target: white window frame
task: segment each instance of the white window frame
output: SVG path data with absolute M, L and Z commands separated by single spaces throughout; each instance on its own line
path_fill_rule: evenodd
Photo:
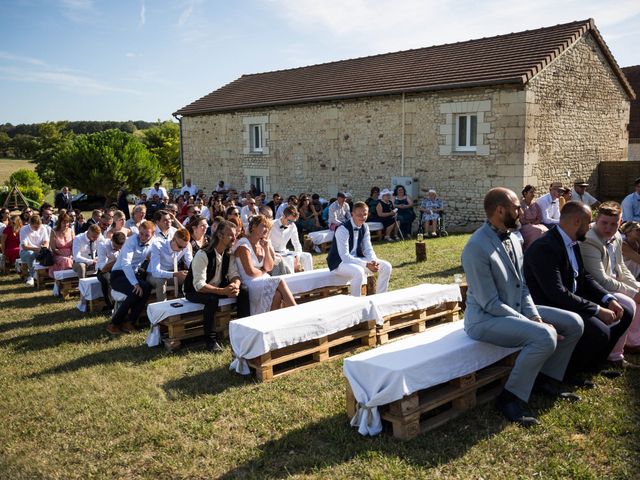
M 263 125 L 261 124 L 249 124 L 250 133 L 249 131 L 250 143 L 250 151 L 253 153 L 263 153 L 264 140 Z
M 464 152 L 475 152 L 477 149 L 476 138 L 477 140 L 477 129 L 478 121 L 477 114 L 474 113 L 456 114 L 455 131 L 455 151 Z M 464 142 L 461 146 L 460 131 L 460 121 L 463 117 L 466 121 L 466 126 L 465 137 L 462 141 Z M 472 133 L 471 123 L 472 125 L 472 119 L 475 119 L 476 128 L 473 134 Z
M 265 187 L 266 183 L 265 180 L 265 176 L 261 175 L 251 175 L 250 178 L 250 186 L 254 184 L 258 191 L 259 192 L 264 192 L 266 193 Z

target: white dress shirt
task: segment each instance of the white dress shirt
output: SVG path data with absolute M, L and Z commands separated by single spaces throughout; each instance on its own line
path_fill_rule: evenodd
M 288 207 L 288 202 L 282 202 L 278 207 L 276 211 L 275 218 L 275 219 L 279 219 L 283 214 L 284 210 Z
M 162 232 L 158 226 L 156 226 L 155 233 L 154 237 L 160 242 L 170 242 L 172 239 L 174 235 L 177 230 L 177 228 L 170 226 L 166 235 L 162 233 Z
M 156 237 L 152 237 L 147 244 L 140 244 L 138 234 L 134 234 L 128 238 L 123 246 L 111 271 L 119 270 L 123 271 L 131 285 L 135 286 L 139 283 L 135 275 L 136 270 L 150 254 L 152 247 L 156 241 Z
M 241 220 L 246 230 L 247 227 L 248 229 L 249 219 L 251 216 L 259 214 L 259 210 L 257 206 L 255 206 L 251 207 L 250 205 L 246 205 L 241 208 L 240 215 Z
M 96 270 L 102 270 L 108 262 L 112 262 L 116 260 L 120 251 L 118 250 L 114 250 L 112 241 L 110 239 L 106 239 L 98 244 L 98 260 L 96 266 Z
M 559 223 L 560 216 L 559 199 L 553 199 L 550 193 L 548 193 L 540 197 L 536 202 L 540 208 L 542 213 L 542 224 L 555 224 Z
M 174 271 L 177 271 L 177 265 L 180 260 L 184 258 L 184 262 L 187 268 L 190 266 L 193 257 L 190 244 L 186 247 L 178 251 L 174 251 L 171 247 L 171 241 L 161 242 L 156 241 L 151 250 L 149 273 L 156 278 L 172 278 Z
M 287 245 L 290 239 L 294 247 L 294 251 L 299 253 L 302 252 L 302 247 L 300 243 L 296 224 L 290 221 L 284 229 L 280 218 L 273 222 L 273 225 L 270 234 L 270 238 L 275 252 L 280 253 L 287 253 Z
M 330 225 L 334 224 L 338 225 L 342 223 L 351 218 L 349 204 L 345 201 L 341 207 L 337 200 L 329 206 L 328 219 L 328 224 Z
M 207 284 L 217 287 L 222 283 L 222 264 L 223 256 L 214 250 L 216 258 L 216 267 L 213 278 L 207 282 L 206 273 L 207 275 L 208 258 L 207 253 L 203 250 L 199 250 L 194 257 L 192 263 L 193 283 L 194 289 L 198 292 Z M 233 256 L 231 256 L 229 263 L 227 274 L 227 278 L 230 282 L 237 278 L 240 278 L 236 262 Z
M 73 261 L 77 263 L 94 264 L 94 260 L 98 258 L 98 245 L 104 241 L 104 238 L 101 233 L 95 241 L 90 240 L 87 235 L 88 232 L 86 232 L 75 236 L 73 243 Z
M 189 195 L 195 196 L 198 190 L 196 186 L 193 183 L 191 186 L 185 185 L 182 188 L 180 192 L 181 195 L 185 193 L 185 192 L 190 194 Z
M 48 227 L 41 225 L 38 230 L 33 230 L 29 223 L 21 228 L 19 234 L 20 240 L 20 244 L 21 250 L 23 246 L 32 247 L 41 247 L 45 242 L 49 240 L 50 234 Z
M 371 243 L 369 229 L 364 225 L 360 228 L 363 230 L 356 230 L 356 226 L 351 218 L 351 224 L 354 230 L 353 247 L 349 252 L 349 233 L 346 227 L 342 226 L 335 229 L 335 237 L 337 249 L 342 262 L 354 264 L 366 267 L 366 264 L 377 259 Z M 362 249 L 364 257 L 357 257 L 357 248 L 359 236 L 366 227 L 366 232 L 362 242 Z
M 168 195 L 166 190 L 165 188 L 160 186 L 157 190 L 155 187 L 150 189 L 147 195 L 147 199 L 152 199 L 154 195 L 158 195 L 158 196 L 161 200 L 164 199 L 168 199 Z
M 575 190 L 574 188 L 571 193 L 571 201 L 578 201 L 583 203 L 591 207 L 592 205 L 598 201 L 598 200 L 586 191 L 583 195 L 578 194 Z
M 622 210 L 622 222 L 633 221 L 640 221 L 640 196 L 637 192 L 633 192 L 624 198 L 621 204 Z

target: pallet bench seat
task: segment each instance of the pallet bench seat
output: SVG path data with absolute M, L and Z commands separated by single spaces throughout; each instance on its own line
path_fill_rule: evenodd
M 355 297 L 340 295 L 279 310 L 273 311 L 232 321 L 229 325 L 229 335 L 235 358 L 231 364 L 230 369 L 247 376 L 253 370 L 258 381 L 268 381 L 279 376 L 308 367 L 364 345 L 369 346 L 375 345 L 375 321 L 370 319 L 370 302 L 364 297 Z
M 436 427 L 461 414 L 476 405 L 494 398 L 500 391 L 511 369 L 512 359 L 508 359 L 519 349 L 501 347 L 473 340 L 465 334 L 462 320 L 439 325 L 419 334 L 369 350 L 345 359 L 343 369 L 347 382 L 347 412 L 353 425 L 361 435 L 378 435 L 383 429 L 383 422 L 390 425 L 394 436 L 401 439 L 409 439 Z
M 36 287 L 39 289 L 46 287 L 48 285 L 55 284 L 55 280 L 48 275 L 48 267 L 40 265 L 41 264 L 34 264 L 35 278 Z
M 422 284 L 407 288 L 369 296 L 372 306 L 377 325 L 377 344 L 385 344 L 391 339 L 397 339 L 407 335 L 423 332 L 427 328 L 441 323 L 454 321 L 459 319 L 461 293 L 458 284 Z
M 79 293 L 79 284 L 80 280 L 76 272 L 71 269 L 54 271 L 54 284 L 53 293 L 55 296 L 60 295 L 65 301 L 73 294 Z M 96 274 L 95 270 L 87 270 L 87 278 L 92 278 L 97 282 Z
M 78 288 L 80 295 L 80 300 L 77 306 L 78 310 L 84 312 L 88 311 L 93 312 L 97 311 L 107 304 L 104 300 L 100 282 L 96 276 L 79 279 Z

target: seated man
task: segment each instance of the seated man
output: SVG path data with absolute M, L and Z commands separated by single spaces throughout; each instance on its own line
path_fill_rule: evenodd
M 275 218 L 277 212 L 282 202 L 282 200 L 281 196 L 277 193 L 274 193 L 271 201 L 267 203 L 267 205 L 272 211 L 271 219 Z
M 80 279 L 86 278 L 87 271 L 93 271 L 97 263 L 98 253 L 98 246 L 100 242 L 104 241 L 99 225 L 92 224 L 85 233 L 78 235 L 74 238 L 72 251 L 73 257 L 73 263 L 72 268 L 76 273 Z
M 171 240 L 178 228 L 172 225 L 172 219 L 174 218 L 171 213 L 166 210 L 160 210 L 155 213 L 154 218 L 156 226 L 154 234 L 158 241 L 163 242 L 167 242 Z
M 160 182 L 155 182 L 154 187 L 150 189 L 147 196 L 152 198 L 157 195 L 158 199 L 163 202 L 165 202 L 169 200 L 167 192 L 165 188 L 160 186 Z
M 240 218 L 243 224 L 246 233 L 248 231 L 249 219 L 251 216 L 259 214 L 259 207 L 256 206 L 256 202 L 254 198 L 249 195 L 246 200 L 246 204 L 241 208 L 240 213 Z
M 529 426 L 539 422 L 526 412 L 519 402 L 528 402 L 537 379 L 541 391 L 550 395 L 577 400 L 576 394 L 562 393 L 557 382 L 562 380 L 571 355 L 583 331 L 583 323 L 579 315 L 552 307 L 536 306 L 529 293 L 522 269 L 523 256 L 520 242 L 510 232 L 518 227 L 519 200 L 513 191 L 502 188 L 494 188 L 487 193 L 484 200 L 487 222 L 474 233 L 463 250 L 462 263 L 468 281 L 467 304 L 464 319 L 466 332 L 473 339 L 505 347 L 522 347 L 505 386 L 497 400 L 496 405 L 506 418 L 523 426 Z
M 204 248 L 197 252 L 192 262 L 184 283 L 185 297 L 191 302 L 203 304 L 204 331 L 207 350 L 217 353 L 223 350 L 217 339 L 217 334 L 214 328 L 214 322 L 219 300 L 226 297 L 230 298 L 237 297 L 237 318 L 249 316 L 249 299 L 247 290 L 241 288 L 240 277 L 235 260 L 229 252 L 229 248 L 234 244 L 236 237 L 236 225 L 224 219 L 218 226 L 210 243 Z
M 337 195 L 336 201 L 329 206 L 328 215 L 328 225 L 330 230 L 335 231 L 337 227 L 346 222 L 350 217 L 350 208 L 346 200 L 346 195 L 340 191 Z
M 565 376 L 579 383 L 584 382 L 574 376 L 577 372 L 587 370 L 597 370 L 610 354 L 618 340 L 625 334 L 632 320 L 633 312 L 623 308 L 610 293 L 599 285 L 585 269 L 578 241 L 584 241 L 589 230 L 592 216 L 590 208 L 582 203 L 572 201 L 565 204 L 561 214 L 559 225 L 548 232 L 530 245 L 525 253 L 524 266 L 525 278 L 535 304 L 555 307 L 578 313 L 584 321 L 584 332 L 573 353 Z M 602 372 L 610 376 L 616 376 L 617 372 Z
M 111 311 L 113 307 L 110 294 L 110 272 L 116 261 L 119 253 L 127 238 L 123 232 L 115 232 L 110 240 L 106 240 L 100 243 L 98 247 L 98 260 L 96 265 L 97 273 L 97 277 L 100 283 L 105 305 L 102 311 Z
M 376 293 L 382 293 L 387 291 L 392 268 L 389 262 L 377 258 L 371 244 L 370 233 L 366 221 L 368 214 L 368 206 L 363 202 L 356 202 L 350 219 L 336 228 L 334 238 L 327 259 L 329 269 L 339 275 L 347 277 L 350 281 L 352 296 L 360 296 L 362 286 L 366 283 L 368 272 L 378 273 Z
M 26 285 L 30 286 L 34 286 L 35 269 L 34 264 L 37 255 L 42 248 L 49 248 L 50 233 L 46 226 L 42 225 L 40 217 L 37 213 L 29 217 L 28 224 L 22 227 L 19 232 L 20 250 L 19 254 L 21 261 L 28 266 L 28 276 L 26 280 Z
M 593 209 L 597 209 L 601 203 L 597 199 L 587 192 L 587 187 L 590 185 L 582 179 L 576 179 L 574 183 L 574 188 L 570 192 L 570 201 L 578 201 L 583 203 L 587 205 Z
M 273 247 L 276 253 L 280 255 L 286 255 L 292 253 L 286 248 L 290 240 L 292 243 L 296 257 L 301 263 L 305 271 L 313 270 L 311 254 L 302 251 L 302 247 L 299 240 L 298 231 L 295 222 L 298 217 L 298 212 L 295 206 L 286 207 L 282 216 L 277 220 L 274 221 L 271 229 L 270 236 Z
M 195 196 L 198 190 L 196 186 L 192 184 L 192 182 L 190 178 L 185 179 L 185 184 L 180 191 L 180 195 L 184 195 L 186 193 L 191 196 Z
M 146 219 L 153 220 L 155 217 L 156 212 L 164 209 L 167 205 L 162 201 L 161 201 L 158 195 L 154 194 L 145 204 L 146 210 L 147 211 L 146 215 Z
M 182 285 L 187 274 L 187 270 L 178 270 L 178 263 L 181 259 L 188 270 L 192 260 L 192 252 L 190 243 L 190 233 L 185 229 L 177 230 L 170 241 L 156 241 L 151 251 L 148 280 L 155 289 L 157 301 L 163 301 L 167 299 L 167 283 L 173 279 L 177 280 L 178 285 Z M 179 298 L 180 294 L 177 290 L 174 295 Z
M 276 219 L 280 218 L 283 214 L 285 208 L 289 206 L 297 206 L 298 202 L 298 200 L 297 196 L 293 195 L 292 195 L 288 197 L 287 202 L 282 202 L 278 207 L 274 218 Z
M 622 209 L 622 222 L 634 221 L 639 222 L 640 220 L 640 177 L 634 180 L 634 186 L 635 190 L 624 198 L 621 205 Z
M 111 210 L 107 210 L 102 213 L 100 219 L 99 226 L 102 234 L 105 235 L 113 223 L 113 218 L 114 212 Z
M 586 240 L 580 244 L 586 271 L 590 273 L 596 282 L 609 292 L 613 293 L 619 303 L 635 313 L 632 322 L 627 332 L 622 335 L 609 355 L 608 359 L 614 366 L 623 367 L 637 366 L 626 361 L 622 353 L 640 353 L 640 309 L 637 305 L 640 301 L 640 284 L 626 266 L 622 253 L 622 238 L 618 231 L 621 221 L 621 207 L 617 202 L 609 201 L 601 204 L 594 224 L 586 236 Z
M 559 223 L 560 215 L 560 202 L 559 200 L 561 191 L 564 191 L 561 182 L 552 182 L 549 188 L 549 193 L 542 196 L 536 201 L 542 213 L 542 223 L 549 228 Z
M 93 209 L 91 218 L 84 223 L 82 228 L 80 232 L 78 233 L 82 233 L 86 232 L 90 225 L 97 224 L 95 225 L 100 225 L 101 215 L 102 217 L 103 211 L 104 210 L 98 209 Z
M 44 202 L 41 206 L 39 210 L 41 218 L 41 223 L 50 229 L 54 228 L 57 220 L 57 216 L 53 214 L 53 206 L 47 202 Z
M 110 281 L 112 289 L 127 296 L 112 317 L 111 321 L 106 330 L 112 334 L 130 333 L 136 331 L 135 323 L 145 307 L 152 288 L 150 284 L 146 279 L 146 267 L 154 241 L 153 235 L 155 226 L 151 221 L 144 221 L 139 226 L 139 233 L 131 236 L 127 239 L 111 271 Z

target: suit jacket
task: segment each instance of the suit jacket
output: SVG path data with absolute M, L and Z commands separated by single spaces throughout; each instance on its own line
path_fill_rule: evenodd
M 595 315 L 603 297 L 610 293 L 600 286 L 585 269 L 579 245 L 575 244 L 574 249 L 578 265 L 578 272 L 576 293 L 572 293 L 574 274 L 563 239 L 556 226 L 530 245 L 525 254 L 524 263 L 524 270 L 525 278 L 533 298 L 536 304 L 550 306 L 574 312 L 584 317 L 590 317 Z
M 621 236 L 617 231 L 612 240 L 615 268 L 613 274 L 611 268 L 611 260 L 608 249 L 605 242 L 600 239 L 593 228 L 587 234 L 586 242 L 581 242 L 581 250 L 586 271 L 589 272 L 596 282 L 609 292 L 618 292 L 632 297 L 636 295 L 640 285 L 624 263 L 622 252 L 622 240 Z
M 65 196 L 62 192 L 58 192 L 55 196 L 54 203 L 55 208 L 59 209 L 63 209 L 72 210 L 72 197 L 70 193 Z
M 472 235 L 462 253 L 462 263 L 468 283 L 467 306 L 464 319 L 466 327 L 492 317 L 512 316 L 529 319 L 537 316 L 538 312 L 527 287 L 522 269 L 523 263 L 523 254 L 520 242 L 514 235 L 510 236 L 517 265 L 513 265 L 500 239 L 489 225 L 485 224 Z

